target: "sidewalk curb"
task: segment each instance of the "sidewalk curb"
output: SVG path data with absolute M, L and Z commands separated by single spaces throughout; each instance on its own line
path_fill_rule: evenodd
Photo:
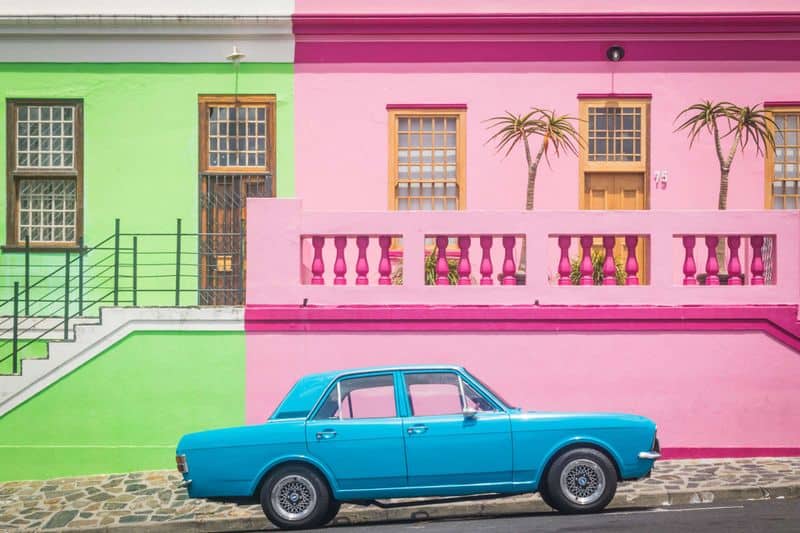
M 450 518 L 467 518 L 553 512 L 537 495 L 526 495 L 492 500 L 388 509 L 383 509 L 373 506 L 365 507 L 345 506 L 333 522 L 337 525 L 350 525 L 386 522 L 396 522 Z M 800 484 L 739 487 L 724 487 L 701 490 L 664 491 L 641 494 L 618 493 L 610 505 L 610 509 L 661 507 L 676 505 L 738 502 L 751 500 L 792 499 L 800 498 Z M 264 516 L 236 518 L 205 518 L 168 522 L 140 522 L 96 528 L 65 528 L 58 531 L 65 533 L 132 533 L 141 531 L 145 527 L 150 531 L 161 533 L 198 533 L 264 529 L 271 526 Z

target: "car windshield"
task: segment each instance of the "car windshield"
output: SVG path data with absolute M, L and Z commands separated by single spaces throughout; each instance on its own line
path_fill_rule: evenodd
M 473 373 L 469 372 L 470 376 L 498 400 L 507 408 L 516 408 L 504 398 L 482 380 L 477 377 Z

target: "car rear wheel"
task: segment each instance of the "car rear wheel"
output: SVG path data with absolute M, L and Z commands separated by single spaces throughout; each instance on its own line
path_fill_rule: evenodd
M 330 491 L 326 482 L 314 469 L 301 465 L 287 465 L 272 472 L 265 481 L 261 489 L 260 500 L 264 513 L 273 524 L 282 529 L 297 529 L 318 527 L 333 519 Z
M 599 512 L 611 502 L 616 491 L 617 481 L 616 471 L 608 456 L 592 448 L 578 448 L 570 450 L 558 456 L 551 466 L 547 474 L 547 484 L 545 491 L 551 501 L 547 503 L 562 512 L 571 514 Z

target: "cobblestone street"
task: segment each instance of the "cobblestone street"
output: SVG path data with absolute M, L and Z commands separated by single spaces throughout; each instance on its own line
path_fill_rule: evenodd
M 185 490 L 176 488 L 180 478 L 176 471 L 149 472 L 59 479 L 46 481 L 8 482 L 0 484 L 0 529 L 93 529 L 117 525 L 146 526 L 168 523 L 176 525 L 194 522 L 213 523 L 218 530 L 247 527 L 264 527 L 268 524 L 258 505 L 240 506 L 187 498 Z M 763 458 L 756 459 L 659 461 L 650 479 L 621 485 L 612 506 L 653 506 L 721 500 L 800 496 L 800 458 Z M 425 517 L 483 515 L 546 510 L 539 497 L 525 495 L 513 498 L 425 507 Z M 337 522 L 352 523 L 409 518 L 421 508 L 383 509 L 345 505 L 337 518 Z

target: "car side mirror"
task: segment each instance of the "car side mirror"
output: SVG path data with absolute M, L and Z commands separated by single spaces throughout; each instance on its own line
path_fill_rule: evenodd
M 477 410 L 475 408 L 471 407 L 464 407 L 462 412 L 465 419 L 470 420 L 476 418 L 477 414 Z

